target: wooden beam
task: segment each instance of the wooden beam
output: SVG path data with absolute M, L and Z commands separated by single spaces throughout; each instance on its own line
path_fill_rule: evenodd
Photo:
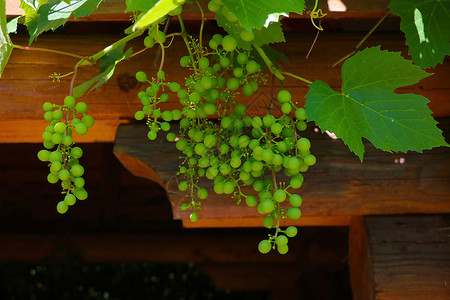
M 76 59 L 55 54 L 14 49 L 0 81 L 0 143 L 41 143 L 41 134 L 45 127 L 43 119 L 42 104 L 47 101 L 60 105 L 69 91 L 70 77 L 63 78 L 60 82 L 53 82 L 48 76 L 53 73 L 67 74 L 73 70 Z M 152 49 L 146 53 L 118 65 L 115 75 L 103 86 L 80 99 L 88 103 L 88 113 L 94 116 L 96 124 L 87 135 L 74 140 L 86 142 L 113 142 L 117 125 L 132 120 L 135 112 L 142 108 L 137 93 L 147 87 L 135 80 L 134 75 L 137 70 L 143 70 L 150 76 L 154 76 L 156 71 L 153 62 L 156 49 Z M 314 37 L 309 33 L 287 34 L 287 44 L 275 46 L 289 57 L 290 63 L 282 66 L 284 70 L 299 74 L 311 80 L 319 79 L 326 82 L 336 89 L 341 86 L 340 69 L 330 67 L 333 63 L 353 49 L 363 35 L 358 33 L 322 33 L 308 61 L 304 58 Z M 412 86 L 399 89 L 399 93 L 414 93 L 423 95 L 430 100 L 429 106 L 434 113 L 434 117 L 450 116 L 450 103 L 447 98 L 450 91 L 448 83 L 450 76 L 450 65 L 447 61 L 433 69 L 434 75 Z M 84 56 L 93 54 L 121 37 L 120 35 L 103 35 L 49 34 L 39 38 L 33 46 L 71 52 Z M 184 82 L 184 78 L 189 75 L 188 70 L 180 68 L 178 63 L 179 59 L 185 52 L 183 44 L 176 40 L 167 51 L 165 70 L 169 81 Z M 403 42 L 403 36 L 398 33 L 379 33 L 373 35 L 366 45 L 370 46 L 382 44 L 383 48 L 401 52 L 406 55 L 407 49 Z M 262 87 L 253 97 L 239 97 L 238 101 L 247 105 L 249 115 L 263 115 L 270 100 L 270 89 Z M 300 82 L 289 78 L 285 84 L 299 104 L 303 105 L 308 88 Z M 75 85 L 80 84 L 92 78 L 98 74 L 97 68 L 93 67 L 80 68 Z M 165 109 L 179 109 L 180 105 L 177 99 L 172 96 L 165 105 Z M 27 38 L 20 36 L 13 36 L 13 43 L 20 45 L 27 45 Z M 143 48 L 142 39 L 128 45 L 137 51 Z
M 425 299 L 442 300 L 450 298 L 450 214 L 445 215 L 409 216 L 368 216 L 357 219 L 351 224 L 349 242 L 350 256 L 350 268 L 354 300 L 406 300 Z
M 286 225 L 328 225 L 337 226 L 349 224 L 349 216 L 375 214 L 436 213 L 450 212 L 450 170 L 447 165 L 450 160 L 450 149 L 442 147 L 420 153 L 390 154 L 377 150 L 369 143 L 365 143 L 366 150 L 364 163 L 360 163 L 341 141 L 331 139 L 328 135 L 315 132 L 314 128 L 309 128 L 304 135 L 310 139 L 312 146 L 311 150 L 318 158 L 318 162 L 305 173 L 305 181 L 299 192 L 304 201 L 302 208 L 303 217 L 297 222 L 287 221 Z M 177 183 L 182 179 L 175 175 L 178 170 L 178 151 L 173 143 L 167 142 L 163 136 L 151 142 L 146 138 L 148 127 L 134 124 L 120 125 L 117 133 L 114 153 L 132 173 L 153 180 L 156 174 L 163 187 L 167 190 L 175 219 L 189 220 L 189 212 L 180 210 L 179 205 L 186 201 L 186 193 L 178 192 Z M 243 204 L 237 207 L 237 200 L 227 196 L 214 194 L 212 183 L 207 180 L 198 183 L 210 190 L 208 199 L 202 201 L 202 208 L 199 212 L 200 219 L 206 219 L 195 226 L 218 227 L 255 226 L 260 217 L 254 208 L 250 208 Z M 450 131 L 450 118 L 440 120 L 440 125 L 446 136 Z M 243 187 L 243 193 L 254 194 L 250 187 Z M 142 162 L 135 169 L 136 164 L 128 164 L 130 160 Z M 145 170 L 151 170 L 148 175 L 144 174 Z M 172 130 L 177 131 L 173 123 Z

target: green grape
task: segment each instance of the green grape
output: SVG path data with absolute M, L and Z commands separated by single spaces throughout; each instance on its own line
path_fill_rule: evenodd
M 49 122 L 51 122 L 53 119 L 53 112 L 51 111 L 46 111 L 44 114 L 44 119 Z
M 258 201 L 256 197 L 257 196 L 252 195 L 248 195 L 246 198 L 245 203 L 246 201 L 247 206 L 252 207 L 256 207 L 258 203 Z
M 288 151 L 289 150 L 289 146 L 286 141 L 281 141 L 277 144 L 276 148 L 280 153 L 284 153 Z
M 300 173 L 291 177 L 290 184 L 291 187 L 295 189 L 299 189 L 302 186 L 303 182 L 303 177 Z
M 72 194 L 67 194 L 64 199 L 64 203 L 69 206 L 71 206 L 75 204 L 76 202 L 76 197 Z
M 144 46 L 147 48 L 152 48 L 155 44 L 156 43 L 154 38 L 150 36 L 146 36 L 148 37 L 145 37 L 144 42 Z
M 190 214 L 190 221 L 195 222 L 198 220 L 198 216 L 197 213 L 194 212 Z
M 62 169 L 58 172 L 58 176 L 60 180 L 66 180 L 70 178 L 70 174 L 68 170 L 66 169 Z
M 179 83 L 175 82 L 173 82 L 169 84 L 169 87 L 170 91 L 174 92 L 175 93 L 179 92 L 181 88 Z
M 281 246 L 287 245 L 288 241 L 288 238 L 284 235 L 278 235 L 275 239 L 275 242 L 279 248 Z
M 308 155 L 306 155 L 303 160 L 304 160 L 304 161 L 307 166 L 311 166 L 315 164 L 316 163 L 316 159 L 314 155 L 310 154 Z
M 74 190 L 74 194 L 78 200 L 83 200 L 87 199 L 88 195 L 87 191 L 84 188 L 80 187 L 82 188 L 77 188 Z
M 251 85 L 249 84 L 244 84 L 242 88 L 242 91 L 244 95 L 249 97 L 250 96 L 253 94 L 253 89 Z
M 147 136 L 149 140 L 155 140 L 157 137 L 157 133 L 155 131 L 151 130 L 149 131 Z
M 279 154 L 275 154 L 272 159 L 271 162 L 274 166 L 281 166 L 283 162 L 283 157 Z
M 199 167 L 204 168 L 208 167 L 210 165 L 209 160 L 207 157 L 203 157 L 199 159 L 198 163 Z
M 161 102 L 167 102 L 169 98 L 169 95 L 165 93 L 164 93 L 160 95 L 159 100 Z
M 53 104 L 52 104 L 49 102 L 45 102 L 43 105 L 43 110 L 47 112 L 47 111 L 51 111 L 53 108 L 54 107 Z
M 50 168 L 50 172 L 55 173 L 59 172 L 61 170 L 62 166 L 61 162 L 57 161 L 55 161 L 51 163 Z
M 221 77 L 223 76 L 219 76 L 215 79 L 217 79 L 217 88 L 219 88 L 220 89 L 225 87 L 226 86 L 226 82 L 225 78 Z
M 200 83 L 203 89 L 209 89 L 213 87 L 213 82 L 212 78 L 211 78 L 207 76 L 206 76 L 201 79 Z
M 262 222 L 264 227 L 269 228 L 267 229 L 271 229 L 274 225 L 274 221 L 275 221 L 273 217 L 269 215 L 264 217 Z
M 271 242 L 268 240 L 262 240 L 258 245 L 258 251 L 263 254 L 267 254 L 271 250 L 272 246 Z
M 256 92 L 258 90 L 259 86 L 257 81 L 255 80 L 251 81 L 249 83 L 252 87 L 253 88 L 253 92 Z
M 290 226 L 286 228 L 285 233 L 287 236 L 291 238 L 296 236 L 298 232 L 297 228 L 293 226 Z
M 75 132 L 80 135 L 83 135 L 87 133 L 88 129 L 88 127 L 83 123 L 78 123 L 75 127 Z
M 275 209 L 275 205 L 274 205 L 273 201 L 269 200 L 263 200 L 265 201 L 261 201 L 261 209 L 264 214 L 270 213 Z
M 181 203 L 180 209 L 184 211 L 188 209 L 189 208 L 189 204 L 185 203 L 183 203 L 182 205 Z
M 233 75 L 237 78 L 239 78 L 243 76 L 243 69 L 239 67 L 235 67 L 237 68 L 234 68 L 233 73 Z
M 198 162 L 196 158 L 194 157 L 190 157 L 188 160 L 188 164 L 191 166 L 196 166 Z
M 227 182 L 223 183 L 223 192 L 226 194 L 232 194 L 235 188 L 235 187 L 234 183 L 230 181 L 225 181 Z
M 291 101 L 291 94 L 286 90 L 280 90 L 277 96 L 277 100 L 278 99 L 280 103 L 287 103 Z
M 166 37 L 165 33 L 159 30 L 157 30 L 155 36 L 155 40 L 162 44 L 165 43 L 166 39 Z
M 189 56 L 183 56 L 180 60 L 180 66 L 183 67 L 188 67 L 190 65 L 191 61 Z
M 61 143 L 62 143 L 63 136 L 62 135 L 58 133 L 54 133 L 51 137 L 51 142 L 57 145 Z
M 277 247 L 277 251 L 281 254 L 283 255 L 287 253 L 289 249 L 288 245 L 286 244 L 287 245 L 279 246 Z
M 172 121 L 173 117 L 172 111 L 167 110 L 165 111 L 161 114 L 162 119 L 167 122 L 168 122 Z
M 281 109 L 282 112 L 287 115 L 291 113 L 292 109 L 292 105 L 289 103 L 283 103 Z
M 45 141 L 43 144 L 46 149 L 51 149 L 56 145 L 50 141 Z
M 297 108 L 295 112 L 295 117 L 299 120 L 303 121 L 306 120 L 306 112 L 305 108 Z
M 301 212 L 299 208 L 295 207 L 292 207 L 287 210 L 287 217 L 292 220 L 298 220 L 301 216 Z
M 83 114 L 84 113 L 87 111 L 87 104 L 84 102 L 78 102 L 75 106 L 75 110 L 79 113 Z
M 216 40 L 212 39 L 209 41 L 209 47 L 214 50 L 218 48 L 219 44 Z
M 200 93 L 196 91 L 192 92 L 189 96 L 190 101 L 195 104 L 196 104 L 200 101 L 201 97 Z
M 204 188 L 199 188 L 197 192 L 198 198 L 201 199 L 206 199 L 208 196 L 208 190 Z
M 225 129 L 230 128 L 228 127 L 232 126 L 233 120 L 229 117 L 223 117 L 221 121 L 221 127 Z
M 52 162 L 57 161 L 62 162 L 62 154 L 61 152 L 56 150 L 57 151 L 52 151 L 49 155 L 49 161 Z
M 214 114 L 216 111 L 216 107 L 215 105 L 211 103 L 206 103 L 208 104 L 205 104 L 203 108 L 204 112 L 208 115 L 214 115 Z
M 296 124 L 296 128 L 300 131 L 302 131 L 306 130 L 307 126 L 306 122 L 302 121 L 298 121 Z
M 137 111 L 135 114 L 135 119 L 139 121 L 144 119 L 145 115 L 143 111 Z
M 221 58 L 219 62 L 221 66 L 221 67 L 225 69 L 229 67 L 231 62 L 229 58 L 225 56 Z
M 43 162 L 44 162 L 48 161 L 50 152 L 47 150 L 40 150 L 37 155 L 38 159 Z
M 198 62 L 199 68 L 202 70 L 206 70 L 204 69 L 208 68 L 210 63 L 208 58 L 207 57 L 203 57 L 199 59 Z
M 249 31 L 244 29 L 244 30 L 241 31 L 240 34 L 241 39 L 246 42 L 251 42 L 254 38 L 255 37 L 253 31 Z
M 84 173 L 84 169 L 81 165 L 77 164 L 71 167 L 70 172 L 74 177 L 81 177 Z
M 230 163 L 231 167 L 233 167 L 235 169 L 239 168 L 241 164 L 241 159 L 238 157 L 233 157 L 232 159 L 231 157 Z
M 54 120 L 60 120 L 63 116 L 63 112 L 61 110 L 57 110 L 52 112 L 52 116 Z
M 74 125 L 74 126 L 82 122 L 81 121 L 79 118 L 73 118 L 72 121 L 72 125 Z
M 219 170 L 221 174 L 226 176 L 226 175 L 230 174 L 231 170 L 231 166 L 228 164 L 227 164 L 224 163 L 219 166 Z
M 235 111 L 239 116 L 243 116 L 245 115 L 247 111 L 247 107 L 243 104 L 237 104 L 234 109 L 235 109 Z
M 273 195 L 274 200 L 278 202 L 284 202 L 287 196 L 286 193 L 286 191 L 281 189 L 279 189 L 275 191 Z
M 241 65 L 245 65 L 248 61 L 248 55 L 242 52 L 238 54 L 236 58 L 237 62 Z
M 222 182 L 215 182 L 214 185 L 213 190 L 214 188 L 215 193 L 219 195 L 224 193 L 224 183 Z
M 268 149 L 264 149 L 261 154 L 262 160 L 263 160 L 267 163 L 271 163 L 273 159 L 274 155 L 272 151 L 273 150 Z
M 169 131 L 171 127 L 170 123 L 166 122 L 162 122 L 164 123 L 161 123 L 161 128 L 162 130 L 167 132 L 168 131 Z
M 291 206 L 296 207 L 300 207 L 302 204 L 302 199 L 300 195 L 296 194 L 292 194 L 289 199 L 289 202 Z
M 63 201 L 59 201 L 61 202 L 58 202 L 57 207 L 57 212 L 61 214 L 62 214 L 66 213 L 68 209 L 68 205 Z
M 261 128 L 263 124 L 262 119 L 259 117 L 254 117 L 252 121 L 252 126 L 255 128 Z
M 85 184 L 85 180 L 81 177 L 76 177 L 73 182 L 74 182 L 75 187 L 79 188 L 84 186 Z
M 263 123 L 266 128 L 270 128 L 272 125 L 273 124 L 274 124 L 276 120 L 274 116 L 269 114 L 268 114 L 263 117 Z
M 76 103 L 75 97 L 71 96 L 66 96 L 64 99 L 64 105 L 69 108 L 73 108 L 75 105 L 75 101 Z
M 208 150 L 206 146 L 202 143 L 199 143 L 195 145 L 194 149 L 195 153 L 201 156 L 205 155 Z
M 234 78 L 230 78 L 227 82 L 227 88 L 232 91 L 237 90 L 239 87 L 239 81 L 238 79 L 233 77 Z
M 286 163 L 283 163 L 283 165 L 285 168 L 292 169 L 298 169 L 300 165 L 300 162 L 298 158 L 294 157 L 288 157 L 290 158 L 286 158 Z
M 94 124 L 94 119 L 93 117 L 89 115 L 84 115 L 82 119 L 82 123 L 83 123 L 89 128 L 91 128 Z
M 259 71 L 260 67 L 258 63 L 256 61 L 252 60 L 250 62 L 249 60 L 247 64 L 246 65 L 246 69 L 249 75 L 250 74 L 251 74 Z
M 243 135 L 238 138 L 238 147 L 241 148 L 245 148 L 249 145 L 250 141 L 250 137 L 246 136 L 248 135 Z
M 180 120 L 182 116 L 182 114 L 180 110 L 175 109 L 175 110 L 172 111 L 172 116 L 173 120 Z
M 186 129 L 190 126 L 190 122 L 192 122 L 188 119 L 184 118 L 180 120 L 180 126 L 182 129 Z
M 48 173 L 47 180 L 48 182 L 52 184 L 53 184 L 59 181 L 59 178 L 57 174 L 51 173 L 49 175 Z
M 81 148 L 79 147 L 74 147 L 71 150 L 71 154 L 70 154 L 73 158 L 80 159 L 83 154 L 83 152 Z
M 142 71 L 138 71 L 135 76 L 137 81 L 142 82 L 146 81 L 147 79 L 147 75 Z
M 234 51 L 236 49 L 237 43 L 236 39 L 232 36 L 231 35 L 227 35 L 223 38 L 222 43 L 223 49 L 228 52 Z
M 283 128 L 281 124 L 277 123 L 273 123 L 270 127 L 273 134 L 278 135 L 282 132 Z
M 171 142 L 175 141 L 176 137 L 176 134 L 172 132 L 171 132 L 166 135 L 166 139 Z
M 181 181 L 178 185 L 178 189 L 181 191 L 185 191 L 187 190 L 189 185 L 187 181 Z

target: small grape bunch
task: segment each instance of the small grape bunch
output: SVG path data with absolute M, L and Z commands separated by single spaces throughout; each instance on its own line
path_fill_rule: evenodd
M 94 124 L 94 118 L 86 114 L 87 108 L 86 103 L 82 102 L 76 103 L 75 97 L 71 96 L 67 96 L 64 100 L 64 105 L 58 105 L 47 102 L 43 104 L 44 115 L 44 119 L 50 123 L 42 134 L 44 149 L 39 151 L 37 155 L 39 160 L 48 163 L 50 171 L 47 177 L 48 182 L 54 184 L 61 181 L 62 191 L 65 195 L 64 199 L 57 204 L 57 211 L 62 214 L 67 213 L 68 207 L 75 204 L 77 200 L 85 200 L 88 194 L 84 187 L 85 181 L 82 176 L 84 175 L 84 167 L 78 162 L 83 154 L 83 150 L 79 147 L 74 145 L 73 136 L 74 131 L 79 135 L 85 135 Z

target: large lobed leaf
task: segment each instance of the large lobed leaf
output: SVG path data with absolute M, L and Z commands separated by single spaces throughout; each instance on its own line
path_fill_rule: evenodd
M 445 56 L 450 54 L 450 0 L 391 0 L 389 7 L 393 13 L 401 17 L 401 30 L 405 33 L 406 43 L 409 47 L 409 52 L 414 62 L 418 65 L 424 68 L 432 67 L 439 63 L 442 63 Z
M 222 2 L 239 20 L 243 27 L 248 29 L 257 28 L 262 28 L 266 22 L 269 15 L 282 13 L 289 14 L 289 12 L 302 13 L 305 7 L 305 0 L 274 0 L 270 1 L 266 0 L 222 0 Z
M 184 4 L 185 0 L 160 0 L 144 13 L 136 22 L 133 27 L 133 30 L 146 28 L 175 9 L 179 6 Z
M 405 152 L 409 150 L 420 151 L 440 146 L 449 146 L 445 141 L 440 130 L 436 126 L 436 122 L 431 116 L 431 111 L 426 104 L 428 100 L 423 96 L 412 94 L 397 94 L 393 91 L 400 87 L 413 84 L 430 75 L 409 61 L 404 59 L 396 52 L 381 51 L 379 47 L 373 47 L 364 50 L 356 54 L 345 62 L 342 68 L 342 92 L 335 91 L 322 81 L 316 81 L 310 84 L 310 90 L 306 96 L 306 106 L 308 120 L 315 121 L 322 131 L 330 131 L 343 140 L 353 152 L 363 161 L 364 147 L 362 141 L 363 137 L 367 139 L 376 147 L 385 151 Z
M 5 0 L 0 0 L 0 78 L 1 76 L 13 49 L 13 45 L 10 39 L 7 28 L 6 13 L 6 5 Z
M 92 11 L 96 9 L 103 0 L 72 0 L 68 3 L 60 0 L 36 1 L 26 0 L 22 0 L 21 8 L 24 9 L 26 18 L 25 23 L 28 29 L 30 36 L 29 44 L 31 44 L 36 37 L 42 33 L 49 30 L 53 30 L 65 24 L 68 19 L 73 15 L 77 18 L 91 14 Z

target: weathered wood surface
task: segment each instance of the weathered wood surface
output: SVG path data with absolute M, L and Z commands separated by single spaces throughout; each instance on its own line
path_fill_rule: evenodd
M 0 143 L 41 142 L 41 134 L 47 123 L 43 120 L 42 104 L 47 101 L 60 104 L 69 91 L 70 78 L 66 77 L 59 82 L 53 82 L 48 76 L 54 72 L 65 74 L 73 70 L 76 59 L 55 54 L 14 49 L 10 60 L 0 80 Z M 142 107 L 136 93 L 146 87 L 135 80 L 134 75 L 137 70 L 142 70 L 151 75 L 155 73 L 154 60 L 155 48 L 141 55 L 119 64 L 115 74 L 108 83 L 80 100 L 88 102 L 88 113 L 95 117 L 96 123 L 86 136 L 77 137 L 77 142 L 113 142 L 117 125 L 129 122 L 133 117 L 135 112 Z M 311 80 L 319 79 L 328 83 L 335 89 L 339 89 L 341 83 L 340 68 L 329 68 L 333 63 L 353 49 L 363 35 L 359 33 L 343 33 L 330 32 L 321 34 L 309 59 L 304 59 L 314 37 L 313 33 L 297 33 L 287 35 L 288 44 L 278 46 L 290 58 L 290 63 L 283 66 L 284 70 L 301 75 Z M 448 102 L 450 70 L 450 65 L 447 60 L 442 64 L 431 70 L 434 75 L 421 81 L 416 85 L 399 89 L 399 93 L 418 93 L 430 99 L 429 106 L 437 117 L 450 115 L 450 100 Z M 118 39 L 121 35 L 85 35 L 69 34 L 61 35 L 54 34 L 40 37 L 33 46 L 72 52 L 81 55 L 91 55 Z M 166 53 L 168 58 L 164 67 L 169 81 L 183 82 L 189 71 L 178 66 L 179 59 L 185 51 L 183 46 L 177 39 Z M 375 33 L 365 45 L 370 46 L 381 44 L 385 50 L 400 51 L 406 55 L 407 51 L 402 35 L 398 33 Z M 269 88 L 262 88 L 253 96 L 240 98 L 239 101 L 246 104 L 251 115 L 260 115 L 265 113 L 271 94 Z M 285 84 L 300 104 L 304 103 L 304 96 L 309 89 L 303 83 L 289 78 Z M 97 76 L 97 70 L 94 66 L 79 69 L 76 85 Z M 175 97 L 171 97 L 164 106 L 169 109 L 181 108 Z M 27 45 L 27 37 L 13 37 L 14 44 Z M 142 39 L 130 44 L 136 51 L 142 49 Z
M 444 215 L 412 216 L 367 216 L 362 220 L 353 222 L 350 228 L 349 246 L 350 270 L 355 300 L 446 300 L 450 298 L 450 214 Z
M 303 198 L 302 217 L 298 221 L 286 224 L 305 225 L 349 225 L 350 216 L 358 215 L 381 214 L 430 213 L 450 212 L 450 149 L 442 147 L 420 153 L 388 154 L 375 149 L 369 143 L 365 143 L 366 151 L 363 164 L 356 158 L 340 140 L 333 140 L 327 135 L 316 132 L 310 127 L 305 134 L 311 141 L 312 146 L 311 151 L 318 158 L 318 162 L 305 173 L 305 181 L 299 192 Z M 141 125 L 127 124 L 118 128 L 114 150 L 116 157 L 133 173 L 161 183 L 168 192 L 175 219 L 188 220 L 189 212 L 179 210 L 179 205 L 187 200 L 185 193 L 180 193 L 177 188 L 177 182 L 181 179 L 175 175 L 178 169 L 180 155 L 174 144 L 165 141 L 163 136 L 151 142 L 146 138 L 148 127 Z M 259 218 L 256 209 L 247 207 L 243 204 L 237 207 L 236 200 L 224 195 L 217 195 L 212 190 L 212 183 L 208 180 L 200 183 L 210 190 L 208 199 L 202 201 L 202 208 L 199 213 L 200 219 L 198 225 L 187 222 L 184 225 L 213 227 L 232 226 L 255 226 Z M 134 165 L 129 165 L 130 160 L 140 162 L 153 172 L 144 175 L 141 167 L 134 169 Z M 450 118 L 440 119 L 441 128 L 447 135 L 450 131 Z M 252 188 L 244 187 L 244 193 L 253 194 Z

